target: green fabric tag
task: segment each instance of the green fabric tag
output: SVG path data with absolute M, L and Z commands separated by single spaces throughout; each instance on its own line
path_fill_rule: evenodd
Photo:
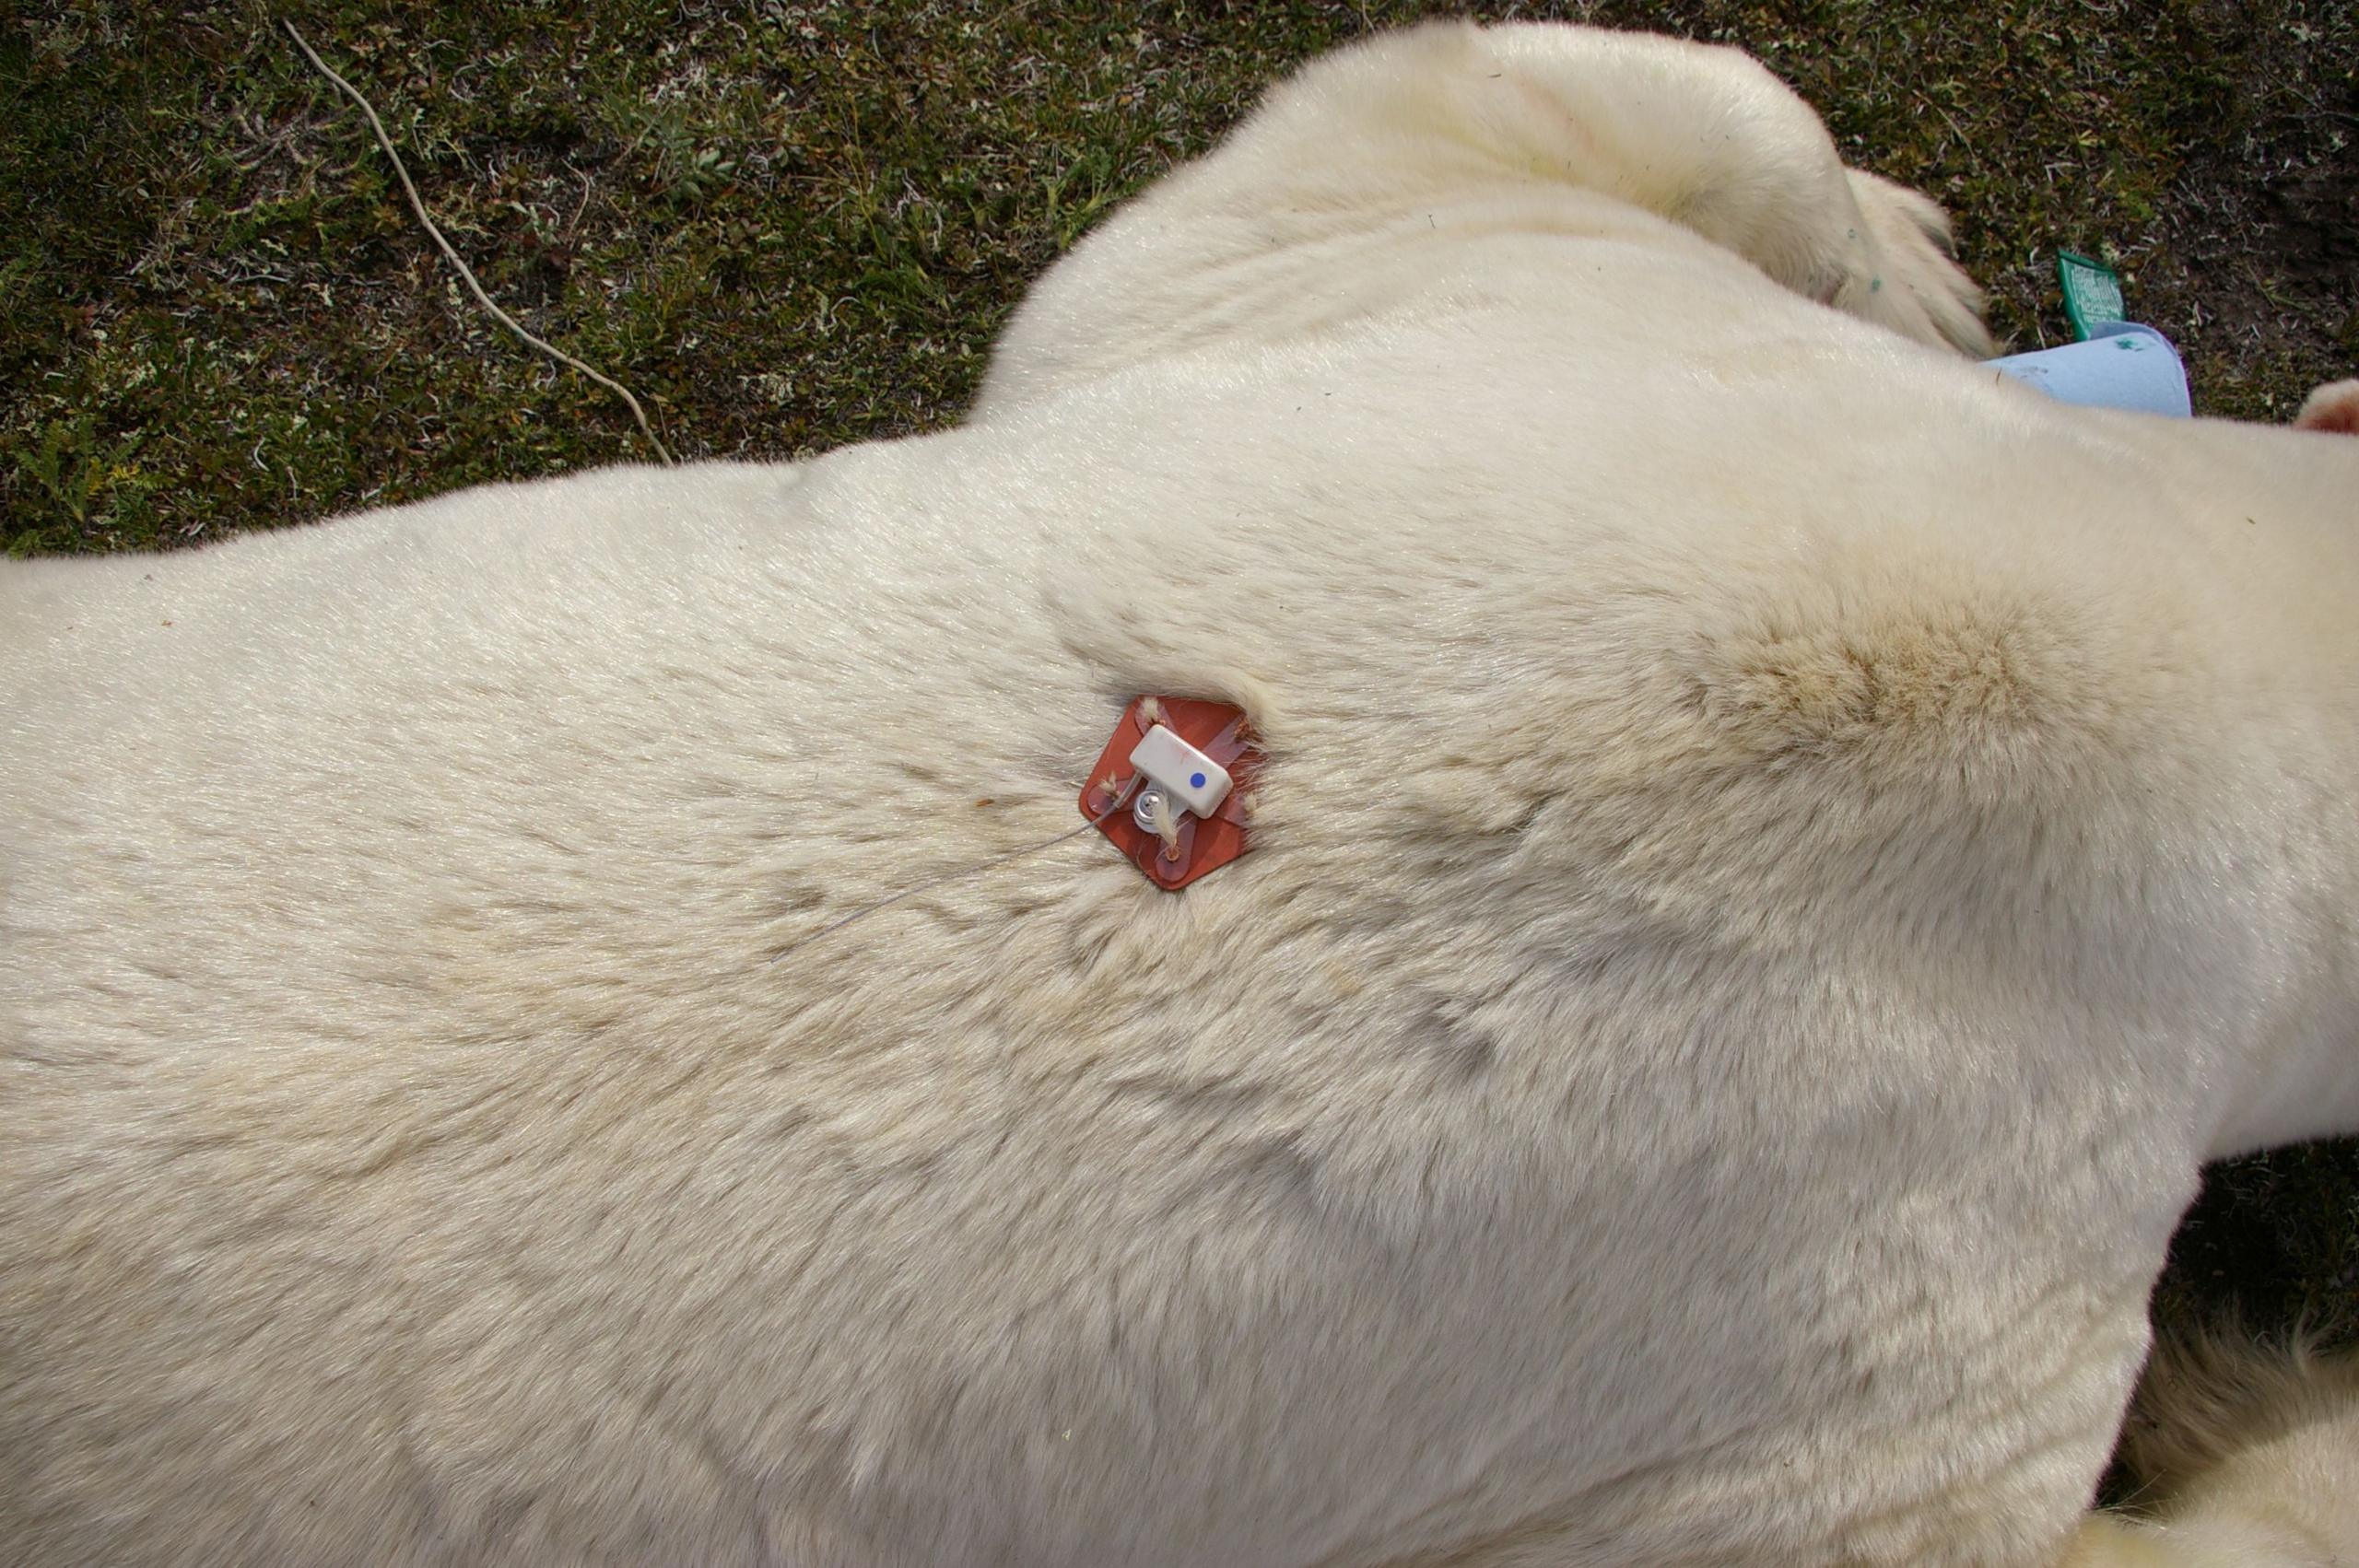
M 2112 270 L 2095 260 L 2070 252 L 2059 252 L 2058 269 L 2067 313 L 2081 340 L 2088 340 L 2100 326 L 2127 320 L 2118 277 Z

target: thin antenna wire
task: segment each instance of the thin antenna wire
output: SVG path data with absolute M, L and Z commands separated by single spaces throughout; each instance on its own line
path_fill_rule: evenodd
M 860 909 L 793 942 L 771 956 L 769 962 L 775 963 L 855 923 L 930 889 L 1013 860 L 1034 854 L 1087 833 L 1104 825 L 1127 801 L 1139 779 L 1134 777 L 1123 782 L 1106 810 L 1076 828 L 1028 846 L 1003 852 L 925 880 L 885 899 Z
M 529 332 L 490 298 L 473 273 L 431 218 L 402 159 L 371 104 L 360 92 L 326 64 L 298 31 L 291 20 L 283 20 L 284 28 L 314 66 L 363 111 L 379 144 L 393 166 L 416 216 L 486 310 L 531 346 L 575 369 L 619 396 L 628 405 L 642 434 L 666 465 L 676 465 L 676 461 L 654 432 L 640 403 L 627 388 L 585 363 Z

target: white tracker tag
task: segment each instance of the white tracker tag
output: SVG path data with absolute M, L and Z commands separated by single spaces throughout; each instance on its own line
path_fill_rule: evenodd
M 1151 727 L 1130 755 L 1130 764 L 1198 817 L 1210 817 L 1217 811 L 1231 790 L 1232 780 L 1226 769 L 1163 724 Z

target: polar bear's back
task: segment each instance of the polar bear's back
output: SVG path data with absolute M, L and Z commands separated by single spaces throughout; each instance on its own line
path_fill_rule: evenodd
M 1996 1530 L 2001 1495 L 2071 1510 L 2134 1368 L 2143 1287 L 2191 1168 L 2190 1094 L 2146 1047 L 2199 992 L 2211 1018 L 2265 1005 L 2274 907 L 2228 808 L 2268 815 L 2295 762 L 2235 743 L 2247 673 L 2201 630 L 2217 581 L 2246 570 L 2129 425 L 2068 419 L 1811 317 L 1812 345 L 1698 340 L 1608 367 L 1516 319 L 1377 328 L 1367 340 L 1131 372 L 981 429 L 777 470 L 619 474 L 482 495 L 177 561 L 8 568 L 10 745 L 0 766 L 0 1024 L 16 1137 L 0 1155 L 11 1527 L 62 1542 L 333 1557 L 372 1533 L 468 1555 L 777 1551 L 827 1562 L 1015 1552 L 1034 1562 L 1290 1558 L 1449 1538 L 1511 1497 L 1579 1497 L 1600 1539 L 1674 1554 L 1732 1497 L 1769 1490 L 1793 1542 L 1939 1490 Z M 935 889 L 819 943 L 799 939 L 923 877 L 1073 825 L 1074 788 L 1125 698 L 1161 690 L 1243 702 L 1270 746 L 1252 856 L 1174 898 L 1086 839 Z M 2195 553 L 2135 552 L 2149 522 Z M 2222 934 L 2222 877 L 2250 924 Z

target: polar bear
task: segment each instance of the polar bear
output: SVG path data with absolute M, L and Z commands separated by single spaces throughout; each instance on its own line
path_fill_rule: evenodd
M 2206 1158 L 2359 1127 L 2359 699 L 2352 692 L 2359 444 L 2312 433 L 2064 409 L 1970 362 L 1988 344 L 1929 203 L 1844 167 L 1813 113 L 1739 54 L 1536 24 L 1397 34 L 1309 65 L 1215 152 L 1149 190 L 1050 274 L 1013 322 L 968 426 L 795 464 L 621 470 L 477 491 L 171 557 L 0 567 L 0 1530 L 13 1562 L 1171 1565 L 2013 1565 L 2324 1562 L 2353 1547 L 2351 1377 L 2290 1359 L 2250 1397 L 2189 1396 L 2159 1518 L 2088 1513 L 2148 1346 L 2146 1295 Z M 1244 859 L 1174 895 L 1087 836 L 1004 857 L 1070 825 L 1082 773 L 1139 694 L 1210 696 L 1244 708 L 1262 745 Z

